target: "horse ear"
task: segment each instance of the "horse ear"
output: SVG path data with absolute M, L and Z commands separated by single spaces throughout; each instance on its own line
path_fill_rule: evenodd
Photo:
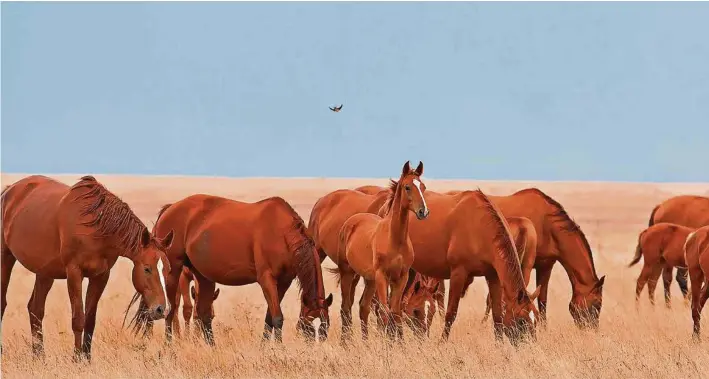
M 410 162 L 408 161 L 407 160 L 403 167 L 402 172 L 402 176 L 409 174 L 410 170 Z
M 196 300 L 196 290 L 194 286 L 192 287 L 191 288 L 191 296 L 193 300 Z
M 541 286 L 540 284 L 530 296 L 529 295 L 530 301 L 534 301 L 539 295 L 541 290 Z
M 214 295 L 213 299 L 216 300 L 220 293 L 220 289 L 216 289 L 215 293 L 214 291 Z
M 423 164 L 421 160 L 415 171 L 418 176 L 421 176 L 423 173 Z
M 147 228 L 143 228 L 141 235 L 141 244 L 143 248 L 145 248 L 149 245 L 151 237 L 150 233 Z
M 333 296 L 331 292 L 328 297 L 325 300 L 326 304 L 328 307 L 332 305 L 333 301 Z
M 168 233 L 162 240 L 162 245 L 167 249 L 169 249 L 171 247 L 174 237 L 174 231 L 172 228 Z
M 597 281 L 592 290 L 593 291 L 598 292 L 602 290 L 604 284 L 605 276 L 604 274 L 598 281 Z

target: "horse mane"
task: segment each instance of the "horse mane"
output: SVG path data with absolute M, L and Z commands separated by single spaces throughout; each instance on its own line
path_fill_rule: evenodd
M 134 213 L 129 206 L 118 197 L 107 189 L 92 176 L 88 175 L 83 177 L 77 183 L 70 188 L 70 192 L 76 190 L 86 188 L 86 192 L 75 197 L 73 202 L 82 202 L 81 216 L 95 216 L 92 220 L 82 222 L 81 225 L 94 228 L 92 235 L 98 238 L 116 237 L 119 247 L 123 248 L 127 253 L 135 254 L 140 250 L 142 233 L 146 227 Z
M 500 257 L 505 263 L 511 276 L 512 284 L 519 288 L 526 289 L 521 270 L 521 266 L 515 245 L 512 240 L 510 230 L 507 222 L 500 211 L 494 203 L 479 188 L 473 191 L 482 202 L 485 210 L 492 219 L 492 226 L 496 232 L 492 240 L 499 253 Z
M 278 200 L 284 207 L 292 217 L 292 223 L 290 228 L 286 235 L 286 241 L 289 249 L 294 255 L 296 275 L 298 279 L 298 283 L 299 293 L 303 294 L 308 298 L 312 300 L 316 300 L 318 295 L 319 286 L 322 285 L 324 290 L 324 283 L 322 283 L 322 274 L 318 274 L 318 267 L 320 267 L 319 257 L 316 256 L 317 253 L 314 240 L 312 239 L 302 218 L 288 202 L 279 197 L 275 197 L 274 200 Z
M 541 196 L 555 211 L 551 216 L 553 222 L 559 223 L 562 227 L 561 230 L 570 233 L 576 233 L 580 238 L 584 246 L 587 255 L 591 264 L 594 276 L 596 276 L 596 270 L 590 245 L 584 233 L 578 224 L 573 220 L 560 203 L 542 191 L 537 188 L 528 188 L 516 193 L 530 192 Z
M 398 189 L 399 181 L 394 180 L 390 179 L 388 190 L 388 196 L 385 202 L 380 209 L 379 214 L 381 215 L 385 215 L 390 212 Z M 385 211 L 384 213 L 380 212 L 384 209 Z

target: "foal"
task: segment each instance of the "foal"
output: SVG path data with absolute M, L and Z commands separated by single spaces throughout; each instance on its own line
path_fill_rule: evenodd
M 411 170 L 408 160 L 404 165 L 399 180 L 391 182 L 389 197 L 385 206 L 387 211 L 384 217 L 369 213 L 358 213 L 347 219 L 340 232 L 340 241 L 337 260 L 343 299 L 341 312 L 343 333 L 343 339 L 351 336 L 351 310 L 353 303 L 353 287 L 355 274 L 365 279 L 365 289 L 360 302 L 360 315 L 363 338 L 367 338 L 367 320 L 371 303 L 375 290 L 379 303 L 384 305 L 384 312 L 387 316 L 385 323 L 389 336 L 394 337 L 394 328 L 398 337 L 403 337 L 403 330 L 401 324 L 401 303 L 404 287 L 408 279 L 409 271 L 414 259 L 414 252 L 408 232 L 408 212 L 413 212 L 420 221 L 424 219 L 430 214 L 423 196 L 425 187 L 420 178 L 423 172 L 422 161 L 415 170 Z M 391 288 L 391 297 L 387 303 L 388 288 Z

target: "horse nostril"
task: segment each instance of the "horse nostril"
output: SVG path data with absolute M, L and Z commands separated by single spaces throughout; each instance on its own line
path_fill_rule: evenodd
M 156 308 L 156 313 L 161 316 L 165 315 L 164 314 L 164 307 L 162 305 L 158 305 Z

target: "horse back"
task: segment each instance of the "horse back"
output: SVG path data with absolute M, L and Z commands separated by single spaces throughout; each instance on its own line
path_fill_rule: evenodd
M 709 224 L 709 198 L 700 196 L 690 195 L 680 195 L 668 199 L 660 204 L 654 213 L 652 222 L 656 223 L 667 222 L 694 228 L 698 228 Z
M 2 195 L 3 241 L 15 257 L 29 270 L 39 274 L 44 269 L 53 261 L 59 261 L 59 254 L 60 246 L 58 213 L 62 198 L 69 192 L 69 186 L 44 176 L 34 175 L 22 179 L 8 187 Z

